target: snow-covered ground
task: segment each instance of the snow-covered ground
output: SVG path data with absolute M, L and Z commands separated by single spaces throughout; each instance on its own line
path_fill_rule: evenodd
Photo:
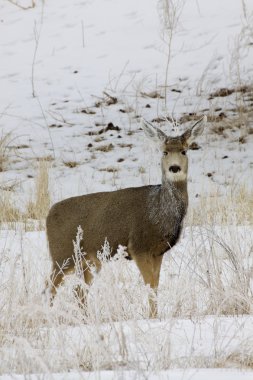
M 25 211 L 34 194 L 39 158 L 50 164 L 49 174 L 51 202 L 73 195 L 160 182 L 159 158 L 152 146 L 148 146 L 140 126 L 140 116 L 152 121 L 168 133 L 181 132 L 199 116 L 206 113 L 208 121 L 204 135 L 197 141 L 201 149 L 189 151 L 189 203 L 197 205 L 205 197 L 225 197 L 245 186 L 252 195 L 253 175 L 253 64 L 253 5 L 251 0 L 192 0 L 167 2 L 175 5 L 179 20 L 174 24 L 171 51 L 167 48 L 169 31 L 166 27 L 164 1 L 124 0 L 35 0 L 35 8 L 24 10 L 5 0 L 0 2 L 0 138 L 11 132 L 0 177 L 0 195 L 2 199 L 7 195 L 16 207 Z M 75 278 L 69 278 L 50 309 L 40 295 L 50 271 L 50 263 L 44 231 L 30 231 L 30 225 L 16 224 L 14 230 L 0 225 L 0 379 L 38 378 L 165 379 L 253 379 L 252 254 L 253 240 L 252 219 L 240 226 L 232 219 L 232 225 L 189 227 L 184 230 L 181 241 L 166 258 L 162 270 L 158 298 L 160 320 L 147 320 L 147 297 L 149 290 L 143 283 L 133 263 L 120 260 L 106 265 L 91 287 L 87 315 L 83 316 L 72 295 Z M 164 116 L 178 120 L 178 128 L 158 119 Z M 32 0 L 16 0 L 23 6 L 31 5 Z M 166 84 L 166 67 L 169 54 L 168 79 Z
M 0 181 L 15 187 L 22 200 L 32 187 L 36 173 L 38 157 L 45 158 L 52 164 L 51 177 L 54 200 L 77 194 L 160 181 L 160 174 L 154 159 L 150 159 L 150 149 L 144 151 L 144 139 L 139 123 L 139 116 L 144 116 L 148 120 L 168 116 L 180 119 L 186 113 L 207 114 L 211 117 L 217 117 L 225 130 L 219 133 L 214 132 L 214 123 L 208 123 L 206 133 L 200 142 L 202 149 L 190 153 L 190 193 L 197 193 L 200 185 L 210 190 L 218 186 L 222 190 L 229 184 L 236 182 L 252 182 L 252 134 L 247 137 L 247 144 L 239 143 L 239 138 L 247 134 L 252 118 L 252 89 L 243 94 L 239 92 L 223 97 L 210 98 L 210 94 L 221 88 L 236 88 L 243 85 L 251 85 L 253 53 L 252 40 L 252 1 L 204 1 L 188 0 L 185 4 L 173 35 L 168 77 L 167 105 L 162 98 L 152 98 L 144 95 L 156 92 L 164 96 L 165 74 L 168 52 L 164 31 L 162 1 L 122 1 L 111 0 L 77 1 L 56 0 L 48 2 L 37 1 L 35 8 L 24 11 L 6 1 L 0 4 L 1 86 L 0 100 L 1 108 L 0 128 L 3 133 L 12 131 L 12 139 L 10 152 L 12 159 L 4 173 L 0 173 Z M 111 121 L 119 130 L 97 134 Z M 117 103 L 107 106 L 104 91 L 117 99 Z M 172 126 L 164 125 L 164 129 L 169 132 Z M 105 146 L 110 146 L 107 151 L 100 151 Z M 71 161 L 77 166 L 69 168 Z
M 60 379 L 68 380 L 77 379 L 87 379 L 91 380 L 95 379 L 112 380 L 118 379 L 127 380 L 138 379 L 161 380 L 200 380 L 213 380 L 214 378 L 218 380 L 235 380 L 239 379 L 244 380 L 252 380 L 252 372 L 244 371 L 221 369 L 223 370 L 203 369 L 192 369 L 190 370 L 172 370 L 155 372 L 145 372 L 137 373 L 134 371 L 125 371 L 121 370 L 117 371 L 102 371 L 90 373 L 71 372 L 63 375 L 61 374 L 52 374 L 43 376 L 44 380 L 53 379 L 57 380 Z M 20 375 L 6 375 L 0 378 L 6 380 L 23 380 L 24 377 Z M 29 379 L 34 380 L 39 379 L 39 374 L 29 375 Z
M 203 227 L 186 228 L 181 240 L 171 253 L 166 255 L 162 268 L 158 296 L 159 320 L 148 320 L 147 297 L 150 290 L 145 287 L 133 262 L 126 261 L 123 257 L 104 265 L 90 289 L 86 315 L 79 307 L 73 295 L 73 287 L 79 282 L 76 276 L 69 276 L 55 300 L 53 307 L 49 307 L 47 300 L 41 294 L 50 270 L 50 264 L 44 232 L 25 232 L 21 226 L 15 230 L 1 230 L 0 237 L 1 267 L 1 299 L 0 303 L 2 332 L 0 351 L 1 363 L 1 374 L 14 373 L 57 373 L 52 378 L 64 377 L 71 378 L 67 371 L 79 371 L 72 378 L 86 377 L 85 372 L 96 371 L 92 376 L 104 378 L 104 370 L 116 370 L 107 374 L 108 378 L 141 378 L 145 376 L 159 378 L 169 376 L 176 379 L 184 373 L 170 369 L 184 368 L 186 378 L 210 372 L 197 371 L 202 368 L 236 368 L 235 372 L 222 371 L 219 375 L 222 379 L 229 375 L 247 379 L 252 368 L 253 327 L 252 306 L 252 227 L 222 227 L 211 230 Z

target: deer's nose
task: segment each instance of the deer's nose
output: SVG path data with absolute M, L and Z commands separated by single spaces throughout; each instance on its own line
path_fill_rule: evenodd
M 175 173 L 179 172 L 180 170 L 181 172 L 181 168 L 177 165 L 173 165 L 169 167 L 169 171 Z

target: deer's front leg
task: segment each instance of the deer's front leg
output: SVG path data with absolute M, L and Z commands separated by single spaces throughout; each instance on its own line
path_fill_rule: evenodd
M 157 256 L 153 256 L 149 254 L 145 255 L 144 254 L 137 257 L 133 257 L 143 277 L 145 284 L 149 284 L 154 293 L 149 295 L 149 318 L 157 318 L 158 314 L 157 299 L 157 288 L 158 290 L 160 272 L 163 255 Z

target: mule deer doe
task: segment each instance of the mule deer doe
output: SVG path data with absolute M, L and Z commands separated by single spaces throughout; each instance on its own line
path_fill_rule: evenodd
M 86 283 L 90 284 L 92 280 L 92 275 L 87 264 L 89 262 L 93 264 L 99 269 L 101 264 L 97 257 L 97 252 L 107 238 L 114 255 L 119 245 L 127 246 L 128 259 L 133 259 L 142 274 L 145 284 L 149 284 L 156 294 L 158 285 L 161 265 L 164 253 L 176 244 L 179 238 L 182 227 L 182 223 L 187 210 L 188 202 L 187 183 L 188 159 L 186 154 L 188 146 L 194 138 L 202 132 L 206 119 L 205 115 L 189 129 L 180 136 L 174 137 L 168 136 L 158 128 L 143 120 L 142 126 L 146 135 L 158 143 L 162 154 L 161 164 L 162 170 L 162 184 L 129 188 L 108 192 L 102 192 L 69 198 L 53 205 L 48 215 L 46 224 L 49 247 L 53 265 L 50 293 L 52 301 L 56 293 L 56 288 L 63 282 L 64 274 L 74 270 L 73 241 L 76 237 L 77 227 L 80 225 L 84 232 L 83 249 L 86 254 L 83 264 L 83 275 Z M 157 302 L 154 294 L 149 297 L 150 317 L 157 317 Z M 68 259 L 68 267 L 64 269 L 64 264 Z

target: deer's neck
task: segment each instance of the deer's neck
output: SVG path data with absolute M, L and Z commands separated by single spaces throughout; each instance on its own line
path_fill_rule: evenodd
M 181 225 L 181 224 L 186 213 L 188 204 L 187 181 L 169 182 L 171 181 L 165 181 L 160 185 L 154 187 L 151 193 L 150 204 L 149 203 L 150 211 L 150 215 L 151 219 L 154 224 L 158 225 L 161 232 L 165 233 L 172 228 Z
M 173 182 L 167 181 L 163 181 L 161 186 L 160 197 L 160 204 L 161 210 L 167 210 L 167 214 L 176 217 L 183 219 L 186 213 L 188 204 L 187 181 L 179 181 Z
M 171 197 L 169 196 L 175 197 L 178 202 L 183 204 L 181 205 L 187 209 L 188 203 L 188 201 L 187 180 L 183 181 L 177 181 L 173 182 L 167 181 L 163 181 L 162 185 L 161 186 L 161 196 L 163 193 L 165 197 Z

